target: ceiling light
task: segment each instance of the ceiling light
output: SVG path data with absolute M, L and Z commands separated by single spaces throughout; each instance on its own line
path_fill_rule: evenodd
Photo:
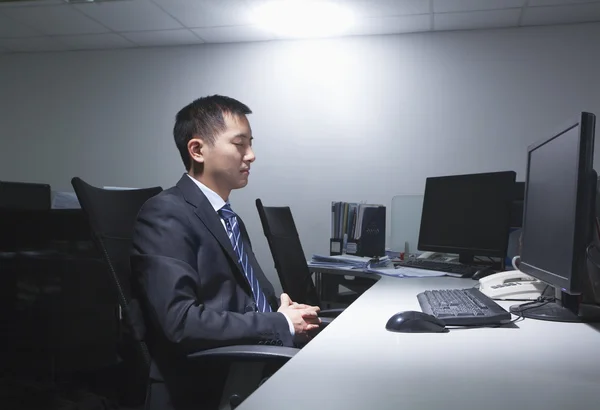
M 254 11 L 254 20 L 257 25 L 278 36 L 285 37 L 327 37 L 345 34 L 353 24 L 354 20 L 352 13 L 338 4 L 326 1 L 310 0 L 278 0 L 264 3 Z

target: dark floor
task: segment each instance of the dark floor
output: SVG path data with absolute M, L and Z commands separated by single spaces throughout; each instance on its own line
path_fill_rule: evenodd
M 134 399 L 116 369 L 106 369 L 99 371 L 58 376 L 53 380 L 36 378 L 13 374 L 4 374 L 0 379 L 0 409 L 13 410 L 143 410 L 143 404 L 137 395 Z

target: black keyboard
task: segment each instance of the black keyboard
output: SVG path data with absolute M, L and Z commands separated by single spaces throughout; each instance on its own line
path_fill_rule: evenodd
M 415 268 L 438 271 L 461 275 L 463 277 L 470 277 L 481 268 L 474 267 L 474 266 L 457 263 L 453 263 L 429 260 L 425 259 L 412 259 L 407 261 L 395 262 L 396 266 L 408 267 Z
M 487 325 L 493 325 L 505 323 L 511 321 L 511 315 L 494 301 L 475 288 L 467 289 L 431 290 L 420 293 L 416 296 L 423 312 L 435 316 L 447 325 L 454 326 Z

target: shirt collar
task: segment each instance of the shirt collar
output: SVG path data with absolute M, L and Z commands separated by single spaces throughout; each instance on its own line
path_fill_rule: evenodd
M 195 184 L 196 184 L 206 197 L 215 211 L 218 212 L 226 203 L 230 203 L 225 201 L 215 192 L 199 181 L 188 174 L 187 174 Z

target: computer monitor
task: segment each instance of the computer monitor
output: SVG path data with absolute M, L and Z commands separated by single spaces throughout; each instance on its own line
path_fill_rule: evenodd
M 418 243 L 418 250 L 459 254 L 459 263 L 472 264 L 475 256 L 505 257 L 508 244 L 511 205 L 514 195 L 514 187 L 516 176 L 514 171 L 497 172 L 435 177 L 427 178 L 424 197 Z
M 46 184 L 0 181 L 0 209 L 40 210 L 49 210 L 51 207 L 51 190 L 50 185 Z
M 510 218 L 510 228 L 522 228 L 525 187 L 525 182 L 515 182 L 513 198 L 511 205 Z
M 561 130 L 558 134 L 529 146 L 528 154 L 524 208 L 520 270 L 554 287 L 556 291 L 556 300 L 511 307 L 511 312 L 525 317 L 559 321 L 577 321 L 598 319 L 596 309 L 589 305 L 590 309 L 582 309 L 586 304 L 582 297 L 588 274 L 587 254 L 594 235 L 596 186 L 597 176 L 593 168 L 595 115 L 584 112 Z

